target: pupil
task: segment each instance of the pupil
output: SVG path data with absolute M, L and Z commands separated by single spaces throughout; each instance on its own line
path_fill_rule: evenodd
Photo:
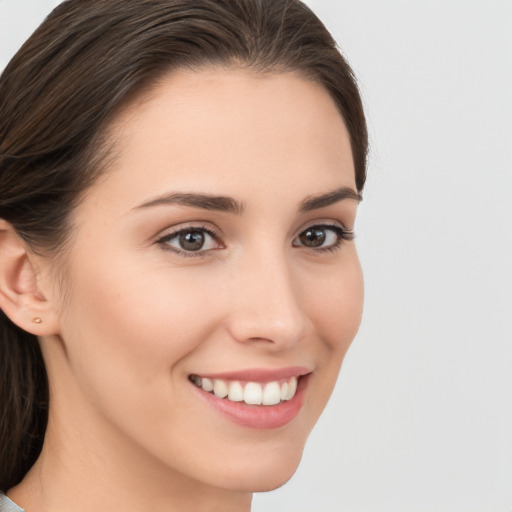
M 195 251 L 199 250 L 203 247 L 204 243 L 204 233 L 197 231 L 189 231 L 180 235 L 179 239 L 181 247 L 186 250 L 191 251 Z
M 302 233 L 300 236 L 301 243 L 305 246 L 312 247 L 316 247 L 320 246 L 324 243 L 326 238 L 326 234 L 324 229 L 316 228 L 311 228 Z

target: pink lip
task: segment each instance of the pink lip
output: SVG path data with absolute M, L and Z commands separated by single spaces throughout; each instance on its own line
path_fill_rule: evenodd
M 211 379 L 234 380 L 245 382 L 268 382 L 288 379 L 294 376 L 296 377 L 308 375 L 312 371 L 305 367 L 295 366 L 293 367 L 289 367 L 277 369 L 270 369 L 256 368 L 230 372 L 218 373 L 198 373 L 197 376 L 204 377 Z
M 299 413 L 304 403 L 305 393 L 310 375 L 302 375 L 299 379 L 296 393 L 292 399 L 272 406 L 254 405 L 249 405 L 244 402 L 233 402 L 225 398 L 223 399 L 217 397 L 213 394 L 205 391 L 191 383 L 200 396 L 208 405 L 231 421 L 239 425 L 253 429 L 262 430 L 275 429 L 283 426 L 291 422 Z M 270 380 L 278 380 L 282 374 L 277 375 L 272 371 L 272 378 L 268 379 L 267 373 L 260 373 L 256 372 L 251 374 L 252 378 L 247 380 L 263 382 Z M 236 380 L 239 372 L 221 375 L 229 375 L 232 377 L 216 377 L 220 378 Z M 243 381 L 247 379 L 247 374 L 243 371 Z M 254 376 L 265 377 L 264 379 L 255 379 Z M 292 376 L 301 374 L 294 373 Z

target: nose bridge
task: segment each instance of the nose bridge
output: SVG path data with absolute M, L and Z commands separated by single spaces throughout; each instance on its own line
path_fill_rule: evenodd
M 230 328 L 233 335 L 238 341 L 265 340 L 281 347 L 296 343 L 303 335 L 306 318 L 301 306 L 300 295 L 300 288 L 294 280 L 290 259 L 282 248 L 268 247 L 262 247 L 241 259 L 236 282 L 235 303 Z

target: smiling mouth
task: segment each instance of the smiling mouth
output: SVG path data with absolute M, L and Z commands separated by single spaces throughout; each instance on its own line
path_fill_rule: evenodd
M 295 395 L 300 377 L 293 376 L 289 378 L 262 383 L 256 382 L 222 379 L 218 378 L 212 379 L 195 375 L 190 375 L 189 380 L 196 386 L 206 392 L 214 395 L 215 397 L 233 402 L 244 402 L 249 405 L 273 406 L 291 400 Z

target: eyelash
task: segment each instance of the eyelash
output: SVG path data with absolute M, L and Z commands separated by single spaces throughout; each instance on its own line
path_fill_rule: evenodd
M 171 232 L 159 238 L 156 242 L 164 249 L 185 257 L 206 257 L 210 251 L 216 249 L 210 249 L 193 251 L 181 250 L 175 247 L 170 247 L 169 242 L 186 233 L 193 232 L 200 232 L 205 233 L 222 246 L 220 241 L 221 233 L 203 225 L 199 226 L 190 225 Z M 304 245 L 292 245 L 295 247 L 301 247 L 316 252 L 314 253 L 335 252 L 343 245 L 343 242 L 353 240 L 355 236 L 353 231 L 337 224 L 323 223 L 318 224 L 313 224 L 303 229 L 294 239 L 294 241 L 307 231 L 313 229 L 328 230 L 334 232 L 337 238 L 335 243 L 326 247 L 310 248 Z

